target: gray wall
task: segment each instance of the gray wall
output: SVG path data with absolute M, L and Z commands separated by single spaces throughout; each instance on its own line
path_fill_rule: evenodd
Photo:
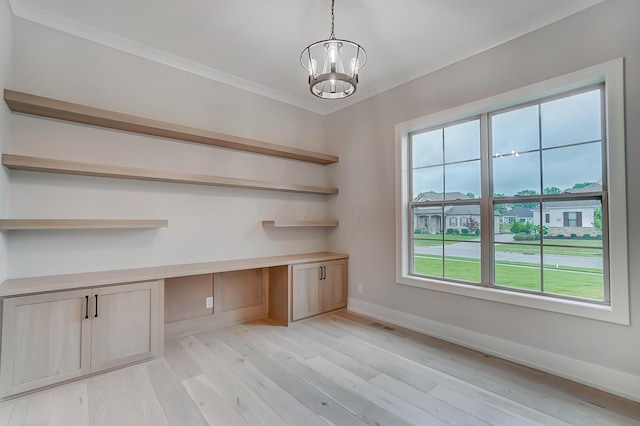
M 332 177 L 340 186 L 340 195 L 331 203 L 331 209 L 341 220 L 339 231 L 329 236 L 330 249 L 350 253 L 349 303 L 366 302 L 378 312 L 381 308 L 414 315 L 445 334 L 447 330 L 465 330 L 488 341 L 496 338 L 505 347 L 534 348 L 551 359 L 584 361 L 586 366 L 604 367 L 603 371 L 620 372 L 622 377 L 636 384 L 635 399 L 640 397 L 640 266 L 634 259 L 640 258 L 640 223 L 635 219 L 640 208 L 640 193 L 635 188 L 640 179 L 640 81 L 640 3 L 636 0 L 609 0 L 581 13 L 364 101 L 329 116 L 327 124 L 327 141 L 341 159 Z M 395 284 L 395 124 L 482 99 L 611 60 L 619 57 L 626 57 L 626 116 L 630 277 L 631 326 L 624 326 Z M 366 217 L 352 214 L 353 211 L 376 211 Z M 355 293 L 359 283 L 364 285 L 364 294 Z M 538 367 L 554 370 L 541 359 Z M 612 386 L 626 387 L 621 383 L 608 383 Z M 573 377 L 588 382 L 586 377 Z M 505 352 L 506 357 L 518 358 Z
M 326 231 L 322 229 L 263 229 L 261 219 L 319 219 L 324 216 L 327 196 L 227 188 L 107 179 L 13 171 L 10 175 L 10 216 L 21 218 L 98 218 L 169 219 L 169 228 L 156 230 L 13 231 L 9 233 L 9 277 L 18 277 L 113 269 L 323 251 L 326 246 Z M 323 151 L 325 117 L 57 31 L 15 17 L 14 26 L 13 89 L 34 94 L 269 142 Z M 17 114 L 11 114 L 12 134 L 5 151 L 15 154 L 190 173 L 322 186 L 326 184 L 327 167 L 320 165 L 145 136 Z
M 8 87 L 11 83 L 12 68 L 11 65 L 12 46 L 12 18 L 8 3 L 7 1 L 0 1 L 0 88 Z M 10 113 L 8 108 L 4 102 L 1 102 L 0 109 L 0 153 L 4 152 L 7 145 L 10 133 Z M 0 171 L 0 218 L 7 217 L 8 213 L 9 186 L 8 179 L 8 172 L 3 167 Z M 8 239 L 7 232 L 0 231 L 0 283 L 7 277 L 7 261 Z

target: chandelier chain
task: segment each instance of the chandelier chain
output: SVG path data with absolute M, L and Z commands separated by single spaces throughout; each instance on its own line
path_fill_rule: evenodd
M 335 0 L 332 0 L 331 7 L 331 32 L 330 39 L 335 39 L 334 26 L 334 8 Z

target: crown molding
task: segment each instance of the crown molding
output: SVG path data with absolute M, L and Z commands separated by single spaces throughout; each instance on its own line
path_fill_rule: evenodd
M 326 109 L 311 100 L 307 101 L 300 98 L 232 75 L 224 72 L 198 63 L 130 40 L 86 25 L 74 20 L 50 12 L 18 0 L 8 0 L 14 16 L 49 28 L 152 61 L 189 73 L 259 95 L 319 114 L 326 114 Z
M 44 10 L 19 0 L 8 0 L 14 16 L 99 44 L 227 85 L 322 115 L 328 115 L 438 70 L 551 24 L 600 3 L 606 0 L 566 0 L 553 7 L 523 18 L 494 33 L 451 51 L 441 56 L 371 86 L 359 89 L 354 96 L 337 102 L 321 103 L 314 99 L 303 99 L 232 75 L 198 63 L 118 36 Z
M 561 20 L 601 3 L 606 0 L 570 0 L 561 3 L 554 7 L 525 17 L 487 36 L 448 52 L 441 56 L 406 71 L 397 74 L 390 78 L 360 90 L 356 94 L 357 98 L 348 98 L 337 104 L 330 105 L 326 113 L 330 114 L 404 84 L 471 57 Z

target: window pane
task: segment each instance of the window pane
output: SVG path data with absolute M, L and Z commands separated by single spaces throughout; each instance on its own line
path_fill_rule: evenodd
M 602 248 L 602 204 L 601 199 L 588 199 L 586 200 L 553 201 L 543 202 L 543 214 L 549 216 L 549 223 L 545 224 L 547 231 L 543 242 L 547 245 L 565 245 L 575 247 L 570 254 L 582 256 L 589 256 L 589 248 Z
M 550 265 L 545 256 L 544 281 L 544 292 L 562 295 L 584 298 L 599 300 L 604 300 L 604 276 L 602 266 L 602 259 L 600 256 L 600 267 L 588 268 L 574 266 Z
M 413 229 L 415 238 L 432 239 L 442 239 L 442 206 L 417 206 L 413 208 Z
M 443 181 L 443 166 L 427 167 L 413 170 L 413 193 L 414 201 L 442 201 L 443 197 L 444 182 Z
M 438 277 L 443 277 L 443 266 L 442 245 L 438 246 L 425 247 L 414 244 L 414 273 L 424 275 Z
M 568 189 L 574 188 L 575 185 L 602 181 L 602 150 L 600 142 L 561 148 L 556 148 L 543 151 L 542 155 L 543 173 L 543 185 L 546 190 L 553 189 L 563 192 Z M 603 188 L 599 185 L 595 191 L 599 191 Z
M 601 90 L 594 90 L 541 104 L 541 114 L 542 144 L 543 148 L 597 140 L 601 140 Z
M 541 278 L 539 246 L 527 245 L 521 245 L 512 244 L 510 246 L 511 252 L 506 252 L 495 251 L 495 285 L 500 286 L 510 287 L 537 291 L 541 291 Z
M 413 166 L 414 168 L 432 165 L 443 164 L 443 151 L 442 128 L 428 132 L 416 134 L 411 136 L 412 146 Z
M 538 195 L 540 192 L 540 177 L 539 152 L 535 152 L 516 156 L 493 158 L 494 196 L 513 196 L 524 190 L 534 191 Z
M 481 270 L 480 261 L 481 257 L 480 248 L 480 242 L 459 242 L 449 243 L 445 245 L 444 273 L 444 277 L 452 279 L 461 280 L 479 283 L 481 280 Z
M 538 105 L 522 108 L 503 113 L 497 114 L 491 116 L 492 147 L 494 154 L 500 153 L 504 155 L 513 152 L 519 152 L 539 149 L 539 128 Z
M 480 198 L 480 160 L 449 165 L 445 165 L 445 199 L 455 199 L 476 198 Z
M 446 163 L 475 159 L 479 159 L 480 155 L 480 119 L 463 123 L 444 128 L 444 150 Z
M 446 228 L 445 231 L 445 240 L 455 240 L 460 241 L 479 240 L 480 236 L 480 208 L 479 204 L 474 204 L 470 205 L 447 205 L 444 207 Z
M 516 242 L 522 244 L 539 244 L 540 238 L 540 203 L 534 202 L 529 202 L 525 203 L 501 204 L 494 204 L 494 221 L 500 224 L 500 233 L 494 236 L 494 242 L 507 242 L 511 243 Z M 503 247 L 498 249 L 508 251 L 509 246 Z

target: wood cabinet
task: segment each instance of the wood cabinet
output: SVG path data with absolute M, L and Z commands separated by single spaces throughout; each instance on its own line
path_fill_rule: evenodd
M 7 298 L 3 300 L 2 343 L 0 369 L 1 392 L 3 396 L 12 395 L 155 356 L 160 353 L 162 340 L 161 321 L 162 281 L 109 286 Z
M 346 274 L 347 264 L 346 260 L 338 260 L 333 262 L 302 264 L 293 266 L 291 289 L 292 321 L 294 321 L 340 308 L 346 307 Z

